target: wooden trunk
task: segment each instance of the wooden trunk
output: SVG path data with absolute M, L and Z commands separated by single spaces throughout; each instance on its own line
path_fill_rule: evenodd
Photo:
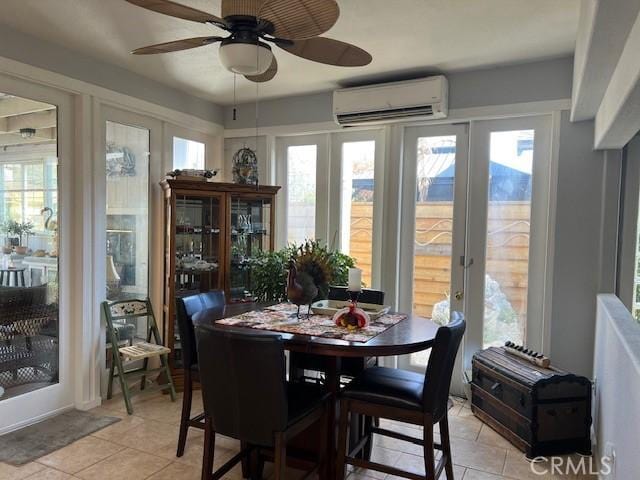
M 554 368 L 541 368 L 506 352 L 503 348 L 492 347 L 474 355 L 472 366 L 472 410 L 476 416 L 496 430 L 531 458 L 542 456 L 571 453 L 576 452 L 587 455 L 591 453 L 590 429 L 591 423 L 591 383 L 587 378 L 564 372 Z

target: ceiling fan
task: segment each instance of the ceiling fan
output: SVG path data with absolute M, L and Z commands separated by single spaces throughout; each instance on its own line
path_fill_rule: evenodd
M 137 55 L 167 53 L 220 43 L 219 56 L 221 63 L 232 72 L 244 75 L 248 79 L 255 82 L 264 82 L 270 80 L 276 75 L 278 66 L 270 44 L 274 45 L 302 58 L 329 65 L 351 67 L 368 65 L 372 59 L 369 53 L 355 45 L 320 36 L 335 24 L 339 16 L 339 7 L 335 0 L 222 0 L 220 17 L 168 0 L 125 0 L 135 5 L 170 16 L 215 26 L 230 33 L 228 37 L 214 36 L 191 38 L 158 44 L 136 49 L 132 53 Z

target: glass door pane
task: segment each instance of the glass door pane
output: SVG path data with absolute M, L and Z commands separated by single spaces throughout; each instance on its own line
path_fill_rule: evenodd
M 417 147 L 416 197 L 413 286 L 413 311 L 418 315 L 430 318 L 442 325 L 449 322 L 449 302 L 451 295 L 451 278 L 453 226 L 454 183 L 455 177 L 456 135 L 419 137 Z
M 221 232 L 223 217 L 222 201 L 220 196 L 178 194 L 176 198 L 175 213 L 175 230 L 174 234 L 175 242 L 175 297 L 179 298 L 222 288 L 222 282 L 220 264 L 223 247 L 223 236 Z M 174 369 L 182 366 L 181 341 L 176 318 L 174 316 L 173 341 L 172 349 Z
M 0 127 L 0 256 L 0 404 L 6 400 L 60 383 L 60 322 L 66 320 L 59 317 L 59 234 L 58 175 L 57 106 L 0 93 L 0 109 L 10 113 L 3 117 L 5 127 Z M 50 392 L 42 392 L 41 404 L 53 409 L 58 408 L 56 396 Z M 0 413 L 0 427 L 18 420 L 10 414 Z M 35 412 L 19 399 L 15 399 L 21 403 L 20 410 L 31 415 Z M 24 128 L 12 127 L 12 123 L 38 128 Z M 8 401 L 0 410 L 13 403 Z
M 145 298 L 149 296 L 148 279 L 149 237 L 149 170 L 150 134 L 149 129 L 107 121 L 106 126 L 106 203 L 107 225 L 106 264 L 107 300 L 118 300 L 130 298 Z
M 362 269 L 362 279 L 366 287 L 371 286 L 373 243 L 373 236 L 375 164 L 375 157 L 376 141 L 363 141 L 343 142 L 342 147 L 342 174 L 340 242 L 342 252 L 355 258 L 357 268 Z
M 309 239 L 315 239 L 316 235 L 315 229 L 316 219 L 316 179 L 317 145 L 299 145 L 287 147 L 287 167 L 287 242 L 300 244 Z
M 529 274 L 529 257 L 531 206 L 534 143 L 535 139 L 534 130 L 495 131 L 490 133 L 490 149 L 485 278 L 483 328 L 483 347 L 503 345 L 505 341 L 510 340 L 520 344 L 525 343 L 527 320 L 527 301 Z
M 231 302 L 251 301 L 252 281 L 250 267 L 250 259 L 260 251 L 271 251 L 271 199 L 239 196 L 231 196 L 231 259 L 230 263 L 229 296 Z

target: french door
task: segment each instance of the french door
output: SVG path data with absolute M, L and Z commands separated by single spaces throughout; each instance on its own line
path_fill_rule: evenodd
M 430 318 L 441 324 L 447 324 L 452 310 L 463 311 L 467 320 L 467 333 L 452 385 L 452 391 L 462 391 L 464 369 L 468 369 L 474 352 L 512 340 L 542 352 L 545 327 L 545 279 L 549 225 L 550 159 L 550 120 L 546 117 L 522 117 L 522 118 L 472 122 L 467 124 L 406 128 L 404 141 L 405 149 L 402 176 L 404 185 L 401 212 L 401 251 L 413 254 L 400 256 L 399 308 Z M 404 368 L 423 369 L 429 357 L 426 352 L 401 358 L 400 363 Z

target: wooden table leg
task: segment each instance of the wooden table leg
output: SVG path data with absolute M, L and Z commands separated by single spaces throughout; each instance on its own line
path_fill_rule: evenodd
M 326 456 L 328 465 L 326 470 L 328 474 L 327 476 L 329 480 L 335 479 L 336 473 L 336 466 L 335 462 L 336 456 L 336 444 L 337 438 L 336 433 L 338 425 L 338 411 L 337 407 L 338 395 L 340 387 L 339 362 L 339 358 L 327 356 L 326 359 L 325 382 L 327 389 L 332 396 L 329 402 L 328 411 L 328 416 L 329 426 L 327 442 L 329 449 Z

